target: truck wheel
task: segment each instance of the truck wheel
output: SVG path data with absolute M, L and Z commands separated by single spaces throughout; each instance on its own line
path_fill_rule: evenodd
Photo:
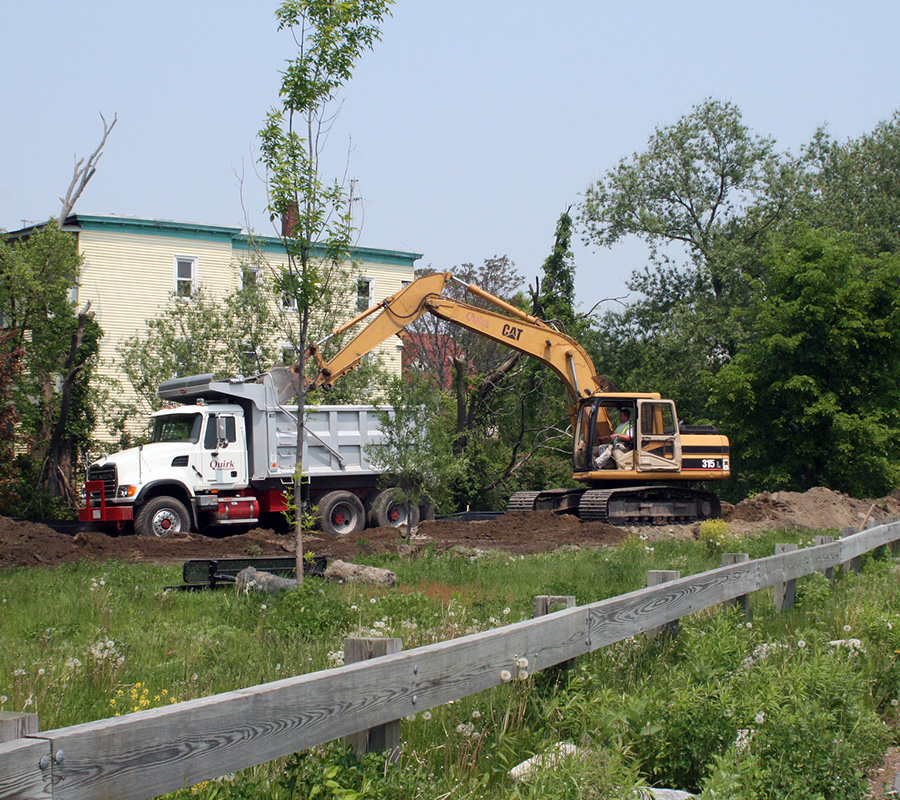
M 368 518 L 370 527 L 399 527 L 406 524 L 409 529 L 419 523 L 419 505 L 411 505 L 408 511 L 405 503 L 400 500 L 398 491 L 392 487 L 377 494 L 371 502 Z
M 187 509 L 180 501 L 172 497 L 160 496 L 150 500 L 142 506 L 135 519 L 134 526 L 137 533 L 142 536 L 159 537 L 165 536 L 171 533 L 190 531 L 190 519 Z
M 324 532 L 332 536 L 343 536 L 358 532 L 364 528 L 365 512 L 362 503 L 356 495 L 346 491 L 335 491 L 322 496 L 318 502 L 318 526 Z

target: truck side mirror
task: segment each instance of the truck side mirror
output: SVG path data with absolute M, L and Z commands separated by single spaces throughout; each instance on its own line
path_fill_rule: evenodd
M 226 421 L 225 416 L 219 415 L 216 419 L 217 448 L 226 448 L 228 445 Z

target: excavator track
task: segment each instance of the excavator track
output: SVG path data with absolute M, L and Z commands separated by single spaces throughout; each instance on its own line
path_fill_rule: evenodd
M 638 486 L 621 488 L 587 490 L 581 497 L 578 514 L 583 521 L 598 521 L 620 526 L 631 525 L 649 525 L 682 524 L 719 516 L 721 512 L 721 505 L 717 496 L 709 492 L 678 487 L 658 486 Z
M 508 511 L 533 511 L 536 498 L 539 496 L 540 492 L 534 491 L 521 491 L 515 493 L 509 498 L 508 505 Z
M 581 497 L 586 490 L 579 488 L 565 488 L 540 491 L 525 491 L 514 493 L 510 498 L 508 505 L 508 511 L 532 511 L 547 510 L 559 513 L 577 514 Z

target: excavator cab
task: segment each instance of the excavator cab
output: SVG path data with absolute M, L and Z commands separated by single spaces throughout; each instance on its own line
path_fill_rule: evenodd
M 625 472 L 663 472 L 678 471 L 681 467 L 681 445 L 675 406 L 672 401 L 649 395 L 606 395 L 582 400 L 577 414 L 574 456 L 575 472 L 615 471 L 620 475 Z M 610 441 L 616 431 L 631 433 L 631 442 Z

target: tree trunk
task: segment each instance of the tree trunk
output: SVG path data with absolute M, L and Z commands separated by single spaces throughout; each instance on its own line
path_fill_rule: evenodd
M 390 586 L 396 586 L 396 576 L 392 571 L 370 566 L 354 564 L 340 560 L 335 560 L 328 565 L 324 573 L 325 579 Z
M 76 328 L 72 335 L 70 346 L 62 371 L 62 386 L 60 392 L 60 405 L 57 418 L 51 429 L 42 474 L 43 483 L 52 496 L 65 498 L 70 502 L 76 500 L 72 496 L 73 472 L 74 464 L 76 460 L 72 451 L 73 444 L 67 432 L 73 390 L 84 365 L 84 357 L 79 361 L 79 354 L 87 325 L 92 317 L 90 313 L 90 302 L 88 302 L 79 314 Z

